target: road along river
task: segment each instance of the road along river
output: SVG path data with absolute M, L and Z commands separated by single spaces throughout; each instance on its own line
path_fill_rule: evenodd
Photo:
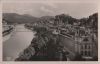
M 3 60 L 5 61 L 9 60 L 10 61 L 15 60 L 15 58 L 17 58 L 20 52 L 21 52 L 30 45 L 30 44 L 32 40 L 35 36 L 34 37 L 35 32 L 32 32 L 32 31 L 25 28 L 24 25 L 25 24 L 19 24 L 21 25 L 16 25 L 16 26 L 11 34 L 7 35 L 8 36 L 3 37 Z

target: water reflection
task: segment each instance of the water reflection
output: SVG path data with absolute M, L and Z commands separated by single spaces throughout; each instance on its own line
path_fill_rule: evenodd
M 30 31 L 23 26 L 25 25 L 20 24 L 22 25 L 17 25 L 14 30 L 13 32 L 14 33 L 10 35 L 13 35 L 7 40 L 3 42 L 3 60 L 13 60 L 18 57 L 19 53 L 29 46 L 29 45 L 31 42 L 33 38 L 35 33 L 31 31 Z M 23 29 L 22 30 L 22 31 L 19 30 Z M 9 36 L 8 35 L 8 37 L 9 37 Z

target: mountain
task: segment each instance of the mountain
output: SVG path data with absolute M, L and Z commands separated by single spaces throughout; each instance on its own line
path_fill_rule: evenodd
M 90 15 L 88 21 L 87 19 L 87 23 L 91 26 L 93 26 L 91 27 L 97 30 L 98 28 L 98 13 L 93 13 L 95 14 Z
M 54 16 L 43 16 L 39 18 L 42 20 L 53 20 L 54 18 Z
M 59 14 L 61 15 L 57 15 L 56 14 L 55 19 L 56 24 L 59 20 L 59 23 L 70 24 L 74 25 L 72 24 L 78 20 L 74 18 L 67 14 Z
M 77 23 L 80 22 L 80 26 L 91 26 L 96 29 L 97 29 L 98 19 L 98 13 L 95 13 L 91 15 L 87 18 L 83 18 L 79 19 L 74 18 L 71 16 L 65 14 L 61 14 L 54 16 L 43 16 L 39 18 L 26 14 L 22 15 L 20 15 L 16 13 L 3 13 L 3 20 L 4 18 L 7 22 L 12 23 L 33 23 L 38 21 L 45 24 L 48 23 L 58 23 L 58 21 L 61 23 L 68 24 L 66 23 L 73 25 L 73 23 Z
M 80 26 L 88 26 L 92 28 L 92 29 L 96 29 L 97 31 L 98 27 L 98 13 L 95 13 L 86 18 L 83 18 L 79 19 L 80 23 Z
M 12 23 L 25 23 L 38 21 L 38 18 L 34 17 L 30 15 L 24 14 L 25 15 L 21 15 L 14 13 L 3 13 L 3 20 L 4 18 L 7 22 Z

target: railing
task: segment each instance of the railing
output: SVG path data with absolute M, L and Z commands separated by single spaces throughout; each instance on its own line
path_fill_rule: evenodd
M 68 35 L 58 34 L 64 36 L 66 38 L 68 38 L 74 41 L 75 41 L 72 37 L 71 35 L 66 36 Z

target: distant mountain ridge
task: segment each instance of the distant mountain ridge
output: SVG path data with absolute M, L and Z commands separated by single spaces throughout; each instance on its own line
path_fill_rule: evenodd
M 74 18 L 71 16 L 65 14 L 61 14 L 54 16 L 44 16 L 37 18 L 39 17 L 36 17 L 26 14 L 21 15 L 16 13 L 3 13 L 3 20 L 4 18 L 7 22 L 16 23 L 32 23 L 40 21 L 45 22 L 50 22 L 47 20 L 49 20 L 53 21 L 51 20 L 55 21 L 60 20 L 57 18 L 61 18 L 59 19 L 62 20 L 65 24 L 67 22 L 71 24 L 73 24 L 73 22 L 76 22 L 77 24 L 78 20 L 81 24 L 82 25 L 87 24 L 91 24 L 91 22 L 94 23 L 95 27 L 97 25 L 98 15 L 98 13 L 95 13 L 91 15 L 87 18 L 83 18 L 79 19 Z M 92 22 L 92 20 L 93 20 L 93 21 Z
M 30 15 L 24 14 L 25 15 L 21 15 L 14 13 L 3 13 L 3 20 L 4 18 L 7 22 L 16 23 L 26 23 L 31 22 L 38 21 L 38 18 L 34 17 Z

